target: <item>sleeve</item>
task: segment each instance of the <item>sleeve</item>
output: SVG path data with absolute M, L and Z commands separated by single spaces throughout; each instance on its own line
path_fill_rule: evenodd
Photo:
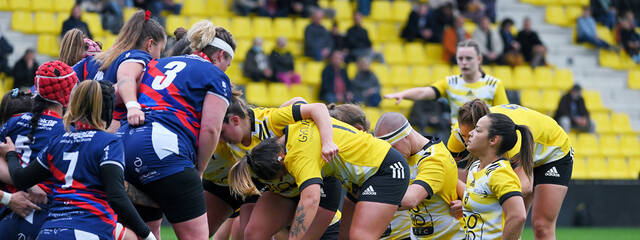
M 221 72 L 217 72 L 212 75 L 208 75 L 214 77 L 210 77 L 209 76 L 210 80 L 207 87 L 207 94 L 212 94 L 217 96 L 224 100 L 228 105 L 232 96 L 231 88 L 231 84 L 229 79 L 227 75 Z
M 505 166 L 501 166 L 494 170 L 491 174 L 489 181 L 489 185 L 491 190 L 496 196 L 501 204 L 509 198 L 515 196 L 522 196 L 521 189 L 521 184 L 518 177 L 512 169 Z
M 85 75 L 84 69 L 86 65 L 87 58 L 84 58 L 81 60 L 72 67 L 77 76 L 80 81 L 85 80 L 84 73 Z
M 500 105 L 509 104 L 509 101 L 506 94 L 506 91 L 502 82 L 503 81 L 498 81 L 494 95 L 493 102 L 492 106 L 496 106 Z
M 120 139 L 113 139 L 108 145 L 103 148 L 103 152 L 102 157 L 100 161 L 100 167 L 107 165 L 114 165 L 124 170 L 124 150 L 123 145 Z
M 126 194 L 124 187 L 124 174 L 121 168 L 111 164 L 107 164 L 105 165 L 101 165 L 100 170 L 100 177 L 104 187 L 109 205 L 111 206 L 118 215 L 118 220 L 123 223 L 134 231 L 136 235 L 144 237 L 149 235 L 150 230 L 138 213 Z
M 313 184 L 322 184 L 322 171 L 323 161 L 321 153 L 321 145 L 319 141 L 319 136 L 310 135 L 314 131 L 301 131 L 297 130 L 293 136 L 290 135 L 288 140 L 290 143 L 286 145 L 289 151 L 285 157 L 284 163 L 288 171 L 295 179 L 300 191 Z
M 290 124 L 294 124 L 294 123 L 302 120 L 302 117 L 300 109 L 302 104 L 294 103 L 294 104 L 280 108 L 274 109 L 270 112 L 268 118 L 267 116 L 268 121 L 267 125 L 270 130 L 274 132 L 278 136 L 282 136 L 284 133 L 284 128 Z
M 27 167 L 23 168 L 21 167 L 20 158 L 16 151 L 11 151 L 6 154 L 6 158 L 11 179 L 17 189 L 21 190 L 25 190 L 42 181 L 46 180 L 51 174 L 47 167 L 43 166 L 40 161 L 35 161 L 30 163 Z M 46 148 L 45 151 L 40 152 L 46 152 Z
M 428 193 L 427 199 L 431 199 L 434 194 L 440 192 L 443 188 L 445 177 L 444 166 L 442 165 L 442 161 L 437 154 L 435 154 L 423 159 L 419 161 L 418 166 L 418 172 L 416 178 L 412 184 L 416 184 L 421 186 L 425 188 Z
M 446 97 L 446 91 L 448 88 L 448 82 L 446 78 L 441 80 L 440 80 L 431 85 L 431 87 L 435 90 L 436 94 L 436 99 L 440 98 L 441 97 Z
M 142 51 L 133 51 L 128 53 L 127 53 L 121 64 L 123 63 L 130 62 L 134 62 L 139 63 L 146 67 L 147 63 L 149 63 L 150 62 L 152 58 L 150 54 L 146 52 Z
M 462 141 L 463 141 L 462 137 L 460 136 L 459 129 L 452 129 L 450 136 L 447 143 L 447 147 L 450 152 L 455 153 L 460 153 L 465 151 L 466 147 Z

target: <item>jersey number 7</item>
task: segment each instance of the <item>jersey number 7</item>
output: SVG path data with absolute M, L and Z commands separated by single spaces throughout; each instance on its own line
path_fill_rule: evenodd
M 70 163 L 67 171 L 65 175 L 65 184 L 61 187 L 64 189 L 70 188 L 72 186 L 73 180 L 73 174 L 75 170 L 78 158 L 79 153 L 77 152 L 64 152 L 63 155 L 63 160 L 66 161 L 70 161 Z

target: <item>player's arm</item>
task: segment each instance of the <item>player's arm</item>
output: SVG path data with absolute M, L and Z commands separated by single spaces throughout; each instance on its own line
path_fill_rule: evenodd
M 406 192 L 401 202 L 400 210 L 405 210 L 417 207 L 419 203 L 426 199 L 430 199 L 436 192 L 440 192 L 443 187 L 443 181 L 446 177 L 441 160 L 439 160 L 437 154 L 423 159 L 418 164 L 418 172 L 416 178 Z
M 202 175 L 212 157 L 219 140 L 219 138 L 223 120 L 229 103 L 219 95 L 208 93 L 205 97 L 202 110 L 202 116 L 201 121 L 202 125 L 199 134 L 199 144 L 197 152 L 198 165 L 197 168 L 201 177 Z
M 33 161 L 26 167 L 22 168 L 20 162 L 20 158 L 18 154 L 15 150 L 15 146 L 9 137 L 6 137 L 5 143 L 0 143 L 0 156 L 2 156 L 6 159 L 9 173 L 14 186 L 19 190 L 25 190 L 47 179 L 51 174 L 47 167 L 40 162 L 40 159 Z
M 327 108 L 325 104 L 319 103 L 313 103 L 311 104 L 306 104 L 300 105 L 300 114 L 302 119 L 313 119 L 317 126 L 320 133 L 321 140 L 322 144 L 322 155 L 323 159 L 327 162 L 331 161 L 338 153 L 339 150 L 337 146 L 333 141 L 333 128 L 330 115 Z
M 127 119 L 129 124 L 133 126 L 138 126 L 143 124 L 145 119 L 144 113 L 141 111 L 141 107 L 137 100 L 137 96 L 138 82 L 144 69 L 144 65 L 137 62 L 124 62 L 118 67 L 117 74 L 117 98 L 119 97 L 126 106 L 127 110 Z
M 309 102 L 305 99 L 301 97 L 295 97 L 287 101 L 278 107 L 282 108 L 295 104 L 299 103 L 306 104 Z
M 423 87 L 413 88 L 403 91 L 396 93 L 389 94 L 384 96 L 384 98 L 391 99 L 396 99 L 398 104 L 404 99 L 415 100 L 413 101 L 420 100 L 430 100 L 437 99 L 440 95 L 437 89 L 434 87 L 428 86 L 430 87 Z
M 505 219 L 502 237 L 502 239 L 507 240 L 515 240 L 519 239 L 523 229 L 524 224 L 526 220 L 526 213 L 524 204 L 522 196 L 512 196 L 502 202 L 502 207 L 505 214 Z
M 6 184 L 13 184 L 13 183 L 10 176 L 6 160 L 5 161 L 4 157 L 0 157 L 1 158 L 0 161 L 0 181 Z
M 408 210 L 417 207 L 420 202 L 428 197 L 429 195 L 428 191 L 422 186 L 415 184 L 411 184 L 408 188 L 401 202 L 401 205 L 398 210 Z
M 315 216 L 319 206 L 320 198 L 320 184 L 312 184 L 305 187 L 304 188 L 301 193 L 300 198 L 298 205 L 296 209 L 294 218 L 290 228 L 289 239 L 302 239 L 305 234 L 309 228 Z

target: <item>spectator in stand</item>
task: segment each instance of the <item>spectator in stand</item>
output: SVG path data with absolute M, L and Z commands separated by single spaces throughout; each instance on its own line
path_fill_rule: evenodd
M 290 1 L 286 0 L 266 0 L 262 9 L 263 9 L 261 16 L 272 17 L 286 17 L 289 13 Z
M 562 97 L 556 110 L 554 118 L 564 130 L 568 133 L 572 128 L 582 132 L 594 132 L 595 125 L 590 119 L 590 116 L 581 93 L 581 86 L 576 83 L 569 92 Z
M 263 9 L 264 0 L 235 0 L 233 4 L 234 9 L 237 14 L 242 16 L 246 16 L 251 13 L 255 13 L 261 15 L 265 15 L 266 10 Z
M 421 39 L 427 41 L 431 41 L 434 39 L 433 36 L 432 23 L 428 5 L 425 3 L 421 3 L 411 12 L 407 21 L 401 33 L 401 37 L 407 41 L 411 42 L 417 39 Z
M 332 24 L 331 32 L 331 36 L 333 40 L 333 44 L 332 49 L 335 51 L 344 51 L 346 48 L 345 37 L 340 31 L 337 21 L 333 21 Z
M 596 28 L 596 24 L 594 19 L 591 15 L 591 11 L 589 7 L 584 7 L 583 10 L 582 16 L 577 19 L 577 42 L 587 42 L 592 44 L 599 48 L 612 48 L 608 43 L 601 39 L 597 35 Z
M 304 37 L 304 49 L 305 55 L 312 58 L 317 61 L 320 61 L 328 57 L 331 52 L 331 48 L 333 45 L 333 40 L 331 34 L 327 30 L 321 23 L 324 16 L 323 10 L 318 9 L 313 12 L 311 19 L 313 21 L 306 27 Z
M 367 31 L 362 25 L 362 13 L 356 12 L 353 17 L 354 21 L 354 25 L 347 30 L 345 41 L 345 44 L 348 51 L 347 62 L 354 61 L 362 57 L 367 57 L 370 61 L 374 59 L 380 62 L 384 62 L 383 56 L 379 53 L 373 51 L 372 47 L 372 43 L 368 35 Z
M 33 49 L 27 49 L 22 57 L 18 60 L 14 66 L 12 75 L 14 79 L 14 87 L 25 91 L 33 85 L 36 71 L 39 66 L 35 59 L 35 53 Z
M 450 134 L 450 118 L 449 107 L 447 101 L 441 98 L 442 99 L 430 100 L 421 100 L 415 101 L 409 114 L 409 120 L 412 126 L 419 130 L 422 134 L 437 137 L 444 142 L 447 142 Z
M 380 91 L 381 87 L 377 77 L 374 72 L 370 71 L 370 62 L 368 58 L 363 57 L 358 59 L 357 68 L 358 66 L 358 71 L 352 83 L 353 87 L 353 91 L 355 96 L 356 101 L 360 101 L 368 106 L 377 107 L 381 100 L 381 96 Z
M 326 103 L 345 103 L 354 101 L 354 96 L 352 92 L 352 87 L 345 68 L 344 67 L 343 53 L 340 51 L 333 51 L 330 56 L 330 59 L 322 72 L 322 80 L 319 98 Z
M 498 32 L 492 29 L 491 30 L 490 19 L 487 17 L 483 17 L 478 28 L 473 32 L 472 39 L 478 42 L 483 59 L 483 64 L 493 64 L 501 62 L 502 53 L 503 49 L 503 43 L 501 38 Z
M 62 30 L 61 32 L 61 36 L 65 36 L 63 35 L 69 30 L 76 28 L 80 30 L 87 36 L 91 39 L 93 39 L 93 37 L 89 29 L 87 24 L 81 20 L 82 12 L 82 10 L 79 5 L 76 4 L 72 9 L 71 13 L 68 19 L 63 22 Z
M 268 59 L 262 48 L 262 44 L 263 40 L 257 36 L 253 42 L 252 48 L 248 51 L 243 64 L 243 76 L 250 78 L 253 82 L 258 82 L 264 79 L 271 79 L 272 75 L 272 71 L 269 65 Z
M 616 14 L 617 10 L 614 4 L 612 4 L 612 0 L 591 0 L 590 6 L 594 16 L 595 20 L 606 26 L 611 29 L 613 29 L 616 23 Z
M 277 40 L 277 45 L 272 51 L 269 58 L 269 63 L 270 63 L 273 75 L 276 79 L 276 80 L 284 83 L 288 86 L 295 84 L 300 83 L 300 75 L 294 71 L 294 62 L 293 57 L 289 50 L 286 48 L 287 40 L 283 37 L 279 37 Z
M 501 23 L 499 32 L 503 43 L 503 54 L 504 64 L 511 66 L 515 66 L 520 65 L 524 63 L 524 59 L 520 50 L 520 44 L 516 40 L 516 39 L 513 35 L 511 30 L 514 24 L 513 20 L 509 18 L 505 18 Z
M 485 13 L 485 7 L 483 3 L 479 0 L 470 0 L 464 5 L 464 9 L 463 14 L 467 19 L 469 19 L 478 24 L 480 24 L 482 20 L 482 18 L 486 16 Z
M 370 0 L 357 0 L 357 12 L 363 15 L 368 16 L 370 15 L 372 1 Z
M 492 23 L 495 23 L 496 21 L 496 0 L 481 0 L 484 6 L 485 15 L 490 19 Z
M 546 48 L 540 39 L 537 33 L 531 29 L 531 21 L 527 16 L 524 20 L 524 28 L 518 33 L 517 40 L 521 47 L 521 51 L 524 57 L 525 61 L 529 62 L 533 68 L 542 65 L 546 65 L 545 54 L 546 56 Z
M 633 23 L 628 19 L 620 19 L 620 29 L 619 31 L 621 44 L 626 52 L 633 60 L 636 64 L 640 63 L 640 37 L 633 27 Z
M 441 43 L 444 30 L 444 26 L 450 26 L 454 24 L 454 5 L 451 3 L 446 3 L 436 10 L 431 17 L 432 29 L 432 37 L 430 42 Z
M 8 57 L 12 52 L 13 54 L 13 47 L 7 40 L 4 36 L 0 36 L 0 74 L 5 73 L 3 74 L 10 75 L 11 73 L 11 68 L 9 65 L 8 61 Z
M 443 56 L 443 60 L 456 64 L 455 53 L 456 55 L 457 46 L 458 42 L 468 39 L 470 36 L 465 30 L 463 26 L 465 19 L 462 15 L 458 15 L 455 20 L 454 26 L 446 26 L 443 37 L 443 45 L 444 49 Z

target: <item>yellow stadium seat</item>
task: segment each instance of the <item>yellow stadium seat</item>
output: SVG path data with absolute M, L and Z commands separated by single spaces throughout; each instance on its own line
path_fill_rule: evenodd
M 631 177 L 632 179 L 636 179 L 640 178 L 640 159 L 629 159 L 628 165 L 630 172 Z
M 568 22 L 568 25 L 574 25 L 577 18 L 581 16 L 582 14 L 582 8 L 581 8 L 577 6 L 567 6 L 565 10 Z
M 205 17 L 198 16 L 195 16 L 186 18 L 187 20 L 187 24 L 188 28 L 186 29 L 190 29 L 194 24 L 203 20 L 209 20 L 209 21 L 211 20 Z M 175 29 L 171 30 L 174 31 Z
M 411 87 L 412 82 L 409 76 L 409 72 L 407 67 L 403 65 L 393 65 L 391 68 L 390 78 L 393 86 L 404 88 L 408 88 Z
M 472 21 L 469 20 L 464 22 L 463 27 L 467 33 L 473 33 L 476 29 L 477 28 L 476 24 Z
M 634 177 L 631 170 L 628 165 L 626 159 L 622 158 L 616 158 L 618 157 L 610 158 L 612 157 L 608 158 L 609 168 L 609 177 L 612 179 L 634 179 Z
M 263 82 L 251 82 L 246 85 L 246 90 L 245 92 L 248 103 L 253 104 L 259 106 L 269 106 L 270 100 L 269 96 L 270 96 L 269 92 L 267 89 L 267 84 Z
M 232 84 L 237 85 L 242 85 L 246 84 L 245 79 L 242 74 L 241 70 L 241 66 L 238 64 L 232 64 L 225 72 L 225 73 L 229 78 Z
M 610 157 L 617 157 L 622 156 L 622 154 L 620 150 L 620 146 L 616 135 L 601 135 L 599 140 L 600 152 L 601 152 L 603 156 Z
M 190 27 L 187 23 L 186 19 L 182 16 L 176 15 L 169 15 L 166 20 L 166 30 L 168 34 L 173 35 L 173 33 L 178 27 L 188 28 Z
M 43 11 L 52 12 L 55 10 L 53 4 L 53 0 L 31 0 L 31 10 L 38 12 Z
M 640 143 L 636 135 L 624 135 L 621 137 L 620 146 L 620 150 L 623 155 L 629 157 L 636 157 L 640 156 Z
M 351 5 L 350 1 L 344 0 L 335 0 L 331 3 L 333 3 L 333 7 L 336 11 L 336 19 L 341 20 L 345 20 L 352 19 L 353 13 L 352 5 Z
M 373 44 L 374 43 L 378 43 L 382 41 L 378 38 L 378 30 L 377 26 L 374 22 L 370 21 L 364 20 L 362 24 L 363 28 L 367 30 L 368 34 L 369 37 Z
M 258 17 L 253 19 L 253 24 L 251 29 L 253 30 L 255 36 L 258 37 L 267 38 L 271 38 L 273 37 L 272 32 L 272 23 L 271 18 L 263 17 Z
M 228 17 L 224 17 L 216 16 L 218 17 L 214 17 L 210 18 L 210 21 L 216 26 L 220 26 L 228 30 L 232 29 L 231 28 L 231 25 L 230 20 Z
M 289 18 L 276 18 L 274 21 L 273 27 L 274 33 L 274 37 L 284 37 L 288 39 L 291 39 L 295 37 L 294 26 L 293 21 Z
M 392 4 L 392 20 L 396 22 L 402 22 L 402 23 L 406 21 L 412 9 L 412 7 L 411 2 L 407 1 L 393 1 Z
M 310 20 L 306 18 L 298 18 L 294 20 L 295 29 L 294 27 L 295 33 L 294 31 L 294 36 L 296 40 L 304 40 L 304 34 L 306 27 L 310 24 Z
M 374 20 L 383 21 L 388 21 L 392 20 L 391 11 L 391 5 L 389 1 L 373 1 L 371 5 L 371 16 Z
M 75 0 L 54 0 L 54 7 L 56 12 L 59 12 L 70 13 L 72 9 L 75 4 Z
M 588 170 L 585 159 L 581 157 L 576 157 L 574 158 L 573 169 L 571 179 L 588 179 Z
M 0 11 L 7 11 L 12 10 L 9 5 L 8 0 L 0 0 Z
M 620 68 L 623 69 L 631 69 L 635 67 L 636 65 L 636 64 L 630 56 L 624 51 L 620 51 L 619 56 L 620 64 Z
M 354 80 L 355 76 L 357 75 L 358 69 L 357 64 L 355 63 L 349 63 L 346 68 L 347 70 L 347 74 L 349 78 L 349 79 Z
M 86 22 L 90 31 L 94 37 L 99 37 L 104 36 L 105 32 L 102 27 L 100 16 L 98 13 L 92 13 L 86 12 L 82 14 L 82 20 Z
M 251 24 L 249 18 L 247 17 L 235 17 L 231 19 L 231 28 L 235 38 L 244 39 L 253 39 L 254 35 L 254 33 L 253 35 L 254 29 L 251 28 Z
M 31 11 L 31 0 L 9 0 L 9 8 L 15 11 L 15 10 L 20 11 Z
M 37 33 L 45 33 L 54 34 L 56 33 L 56 21 L 54 16 L 53 13 L 47 12 L 36 12 L 35 14 L 35 18 L 34 31 Z
M 311 88 L 305 85 L 301 84 L 296 84 L 291 86 L 289 92 L 290 92 L 290 96 L 291 98 L 296 97 L 301 97 L 308 101 L 309 102 L 317 102 L 316 98 L 316 94 L 313 92 Z
M 439 65 L 433 65 L 431 71 L 431 78 L 429 82 L 435 82 L 446 79 L 446 77 L 452 75 L 450 67 L 447 65 L 443 65 L 437 64 Z
M 377 39 L 383 42 L 400 42 L 401 40 L 399 37 L 399 32 L 395 25 L 395 24 L 384 22 L 380 23 L 379 23 L 377 31 L 378 37 Z
M 317 86 L 319 86 L 321 82 L 321 78 L 323 67 L 324 69 L 323 63 L 319 62 L 308 62 L 305 66 L 304 73 L 302 77 L 302 82 L 308 85 Z
M 540 106 L 540 110 L 552 116 L 555 111 L 557 108 L 560 101 L 561 95 L 561 93 L 557 90 L 549 89 L 542 91 L 542 102 Z
M 31 12 L 18 11 L 14 11 L 12 15 L 11 23 L 12 29 L 20 32 L 27 33 L 33 33 L 34 31 L 34 22 L 32 17 Z
M 251 47 L 252 45 L 252 41 L 247 39 L 241 39 L 239 40 L 235 40 L 237 41 L 237 45 L 233 60 L 236 61 L 244 61 L 245 58 L 248 51 Z
M 205 0 L 205 6 L 204 13 L 205 15 L 216 16 L 229 16 L 230 14 L 229 10 L 225 5 L 225 0 Z
M 125 23 L 128 19 L 129 19 L 140 9 L 136 8 L 124 8 L 123 11 L 123 19 Z
M 377 77 L 382 87 L 393 87 L 393 83 L 389 74 L 389 70 L 387 66 L 383 64 L 377 63 L 372 63 L 370 66 L 371 71 L 373 71 Z
M 627 115 L 623 113 L 613 113 L 611 119 L 612 121 L 613 131 L 617 133 L 631 133 L 633 132 L 631 128 L 630 121 L 628 115 Z
M 533 87 L 535 87 L 532 70 L 530 66 L 526 65 L 522 65 L 520 66 L 516 66 L 514 69 L 513 82 L 514 86 L 518 89 L 527 89 Z
M 600 111 L 604 111 L 605 109 L 602 103 L 601 98 L 599 92 L 595 91 L 587 90 L 583 90 L 582 93 L 583 97 L 585 101 L 585 104 L 587 108 L 590 112 Z
M 590 117 L 595 122 L 596 132 L 599 133 L 611 133 L 612 129 L 611 120 L 608 113 L 604 112 L 595 112 L 597 113 L 592 113 Z
M 413 43 L 409 43 L 405 44 L 405 54 L 406 60 L 408 64 L 417 65 L 421 65 L 425 64 L 425 51 L 423 47 L 422 43 L 416 42 L 411 42 Z
M 60 34 L 62 30 L 63 23 L 69 18 L 69 14 L 67 13 L 58 12 L 56 15 L 55 30 L 54 34 Z
M 267 40 L 263 40 L 263 44 L 262 48 L 265 53 L 267 56 L 267 58 L 275 47 L 276 43 L 275 44 L 275 40 L 269 39 L 265 39 Z
M 589 171 L 589 178 L 592 179 L 606 179 L 609 177 L 608 174 L 608 168 L 607 163 L 603 158 L 599 157 L 590 157 L 586 160 L 588 160 L 587 164 Z
M 405 64 L 406 59 L 404 55 L 405 52 L 404 52 L 402 44 L 398 43 L 389 43 L 385 44 L 384 52 L 385 60 L 390 64 Z
M 596 28 L 596 30 L 598 37 L 610 44 L 615 45 L 615 39 L 613 34 L 610 30 L 610 29 L 606 27 L 601 25 L 597 25 Z
M 526 107 L 529 108 L 536 110 L 540 110 L 541 95 L 539 91 L 534 89 L 524 89 L 526 90 L 521 90 L 521 94 L 520 98 L 521 100 L 521 104 Z
M 563 8 L 562 6 L 548 6 L 546 9 L 546 22 L 551 23 L 549 24 L 554 24 L 562 26 L 568 26 L 568 22 Z
M 430 68 L 423 66 L 414 66 L 411 68 L 410 77 L 411 75 L 411 80 L 413 87 L 423 87 L 427 86 L 433 82 L 431 76 Z
M 377 122 L 381 115 L 380 109 L 379 108 L 371 107 L 363 107 L 363 111 L 364 111 L 368 121 L 370 122 L 370 131 L 373 131 Z
M 600 150 L 598 146 L 598 142 L 595 135 L 587 133 L 583 133 L 578 135 L 578 142 L 576 147 L 576 151 L 580 151 L 582 155 L 591 156 L 600 156 Z
M 542 66 L 534 68 L 534 78 L 535 86 L 536 86 L 543 89 L 550 88 L 553 86 L 553 76 L 550 67 Z
M 201 0 L 185 0 L 181 11 L 181 15 L 190 17 L 195 16 L 206 16 L 205 12 L 210 11 L 210 9 L 206 9 L 203 1 Z
M 425 45 L 426 63 L 427 65 L 440 64 L 448 64 L 450 63 L 444 61 L 443 59 L 444 49 L 442 45 L 438 44 L 429 43 Z
M 604 50 L 605 49 L 600 49 L 599 52 L 599 63 L 601 66 L 608 67 L 616 69 L 620 69 L 621 67 L 621 62 L 619 56 L 616 52 Z
M 570 69 L 558 69 L 556 70 L 555 71 L 555 81 L 553 81 L 555 89 L 565 90 L 569 89 L 573 86 L 574 82 L 572 73 Z
M 291 41 L 287 43 L 287 49 L 291 51 L 291 53 L 295 60 L 298 56 L 299 57 L 303 56 L 303 44 L 299 41 L 291 40 Z
M 111 48 L 114 45 L 117 38 L 117 35 L 116 35 L 109 33 L 105 38 L 104 47 L 103 45 L 103 50 L 107 50 Z
M 38 36 L 37 48 L 39 53 L 45 54 L 53 57 L 57 57 L 59 54 L 59 49 L 60 49 L 58 37 L 54 35 L 50 34 L 42 34 Z
M 493 76 L 499 79 L 503 82 L 504 87 L 507 89 L 515 89 L 515 87 L 512 80 L 512 71 L 511 67 L 507 66 L 494 66 L 493 68 L 493 72 L 492 76 Z
M 269 105 L 270 106 L 274 107 L 279 106 L 287 101 L 292 98 L 290 94 L 290 92 L 287 86 L 283 83 L 270 83 L 268 86 L 268 90 L 270 94 Z

